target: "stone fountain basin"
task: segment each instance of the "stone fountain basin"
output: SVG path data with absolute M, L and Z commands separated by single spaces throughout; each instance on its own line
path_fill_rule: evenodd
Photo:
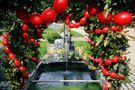
M 89 70 L 88 66 L 81 62 L 75 62 L 71 61 L 73 62 L 48 62 L 50 63 L 44 62 L 40 63 L 37 68 L 31 75 L 31 77 L 28 83 L 25 87 L 26 88 L 28 88 L 24 90 L 29 90 L 32 88 L 30 87 L 37 86 L 45 85 L 50 86 L 63 86 L 78 85 L 83 83 L 88 80 L 93 80 L 94 75 L 95 77 L 95 72 L 94 72 L 90 70 Z M 80 81 L 83 80 L 84 80 L 84 82 Z

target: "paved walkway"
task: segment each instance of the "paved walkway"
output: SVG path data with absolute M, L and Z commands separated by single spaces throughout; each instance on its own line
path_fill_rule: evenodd
M 0 36 L 0 40 L 1 42 L 3 38 L 1 37 L 3 36 Z
M 87 37 L 73 37 L 72 36 L 71 41 L 87 41 Z

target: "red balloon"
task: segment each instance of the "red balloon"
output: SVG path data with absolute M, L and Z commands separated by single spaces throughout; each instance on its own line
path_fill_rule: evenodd
M 117 78 L 120 79 L 125 79 L 126 77 L 122 75 L 118 75 Z
M 115 26 L 113 26 L 112 25 L 111 30 L 115 32 L 118 31 L 119 31 L 119 27 Z
M 10 53 L 10 50 L 8 46 L 6 46 L 5 45 L 4 50 L 6 53 Z
M 88 8 L 87 8 L 90 15 L 94 16 L 99 12 L 99 8 L 96 3 L 89 5 Z
M 53 10 L 57 13 L 63 13 L 66 9 L 68 6 L 68 0 L 55 0 L 53 4 Z
M 132 14 L 128 12 L 120 12 L 114 16 L 114 22 L 119 25 L 121 25 L 121 26 L 130 24 L 133 20 Z
M 36 39 L 32 38 L 29 40 L 33 43 L 36 41 L 34 40 Z
M 84 16 L 87 18 L 91 17 L 90 16 L 89 12 L 87 11 L 85 11 Z
M 102 68 L 102 73 L 103 73 L 108 70 L 104 68 Z
M 110 64 L 111 66 L 112 61 L 110 60 L 106 60 L 105 63 L 105 65 L 109 66 Z
M 106 69 L 104 68 L 103 67 L 102 72 L 105 76 L 109 76 L 110 72 Z
M 37 62 L 38 60 L 38 58 L 34 57 L 33 56 L 31 60 L 33 61 L 31 62 Z
M 80 19 L 80 25 L 84 25 L 86 22 L 86 17 L 84 17 Z
M 15 55 L 13 53 L 9 53 L 8 57 L 10 60 L 14 60 L 15 59 Z
M 110 77 L 113 78 L 117 78 L 118 75 L 114 72 L 110 72 Z
M 112 59 L 113 64 L 114 63 L 116 63 L 120 60 L 120 56 L 114 56 Z
M 42 20 L 47 24 L 54 22 L 56 18 L 56 14 L 54 10 L 50 9 L 47 9 L 43 11 L 41 17 Z
M 67 17 L 70 18 L 72 18 L 73 14 L 71 13 L 69 13 Z
M 109 71 L 105 71 L 103 74 L 106 76 L 109 76 L 110 72 Z
M 96 28 L 95 33 L 98 35 L 102 33 L 102 30 L 98 29 L 97 30 Z
M 104 27 L 102 30 L 103 33 L 107 34 L 109 31 L 109 27 Z
M 7 46 L 9 42 L 7 39 L 4 39 L 2 43 L 3 43 L 4 46 Z
M 75 22 L 74 26 L 75 28 L 79 28 L 80 27 L 80 23 L 79 22 Z
M 98 19 L 101 23 L 106 24 L 110 24 L 108 23 L 112 22 L 112 13 L 109 13 L 106 19 L 105 14 L 104 12 L 99 12 L 97 16 Z
M 30 17 L 30 21 L 33 25 L 37 25 L 37 26 L 42 24 L 42 22 L 41 15 L 37 13 L 33 13 Z
M 28 71 L 25 71 L 23 74 L 23 78 L 28 79 L 29 74 Z
M 74 28 L 74 24 L 72 23 L 70 23 L 69 26 L 69 28 Z
M 21 61 L 19 60 L 15 60 L 14 63 L 16 67 L 20 67 L 21 65 Z
M 24 34 L 23 32 L 23 38 L 27 39 L 29 36 L 29 34 L 25 32 Z
M 70 24 L 70 20 L 68 18 L 64 20 L 65 24 L 68 25 Z
M 7 39 L 8 38 L 8 34 L 6 33 L 4 33 L 3 36 L 4 39 Z
M 22 72 L 23 72 L 27 69 L 23 66 L 22 66 L 18 69 Z
M 24 32 L 27 32 L 29 28 L 30 27 L 26 24 L 23 24 L 22 29 Z

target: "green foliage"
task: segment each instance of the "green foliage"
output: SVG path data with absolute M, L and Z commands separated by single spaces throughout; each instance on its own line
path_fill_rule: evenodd
M 45 34 L 43 34 L 43 38 L 47 39 L 49 43 L 54 43 L 55 40 L 61 38 L 58 32 L 53 29 L 50 28 L 45 30 Z
M 47 49 L 48 43 L 46 42 L 40 42 L 39 53 L 40 53 L 39 56 L 41 59 L 46 53 L 47 55 Z
M 72 30 L 70 30 L 71 37 L 83 37 L 83 35 L 79 33 Z

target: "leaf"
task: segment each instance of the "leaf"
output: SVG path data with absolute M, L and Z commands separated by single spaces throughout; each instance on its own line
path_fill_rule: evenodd
M 108 43 L 108 40 L 104 40 L 104 47 L 106 47 Z
M 97 41 L 96 46 L 97 46 L 101 43 L 104 37 L 103 33 L 101 36 L 100 34 L 100 37 L 96 39 L 96 43 Z
M 124 65 L 120 65 L 119 68 L 119 72 L 122 73 L 123 73 L 124 68 L 125 66 Z
M 114 65 L 113 68 L 115 71 L 116 71 L 118 67 L 118 63 Z

